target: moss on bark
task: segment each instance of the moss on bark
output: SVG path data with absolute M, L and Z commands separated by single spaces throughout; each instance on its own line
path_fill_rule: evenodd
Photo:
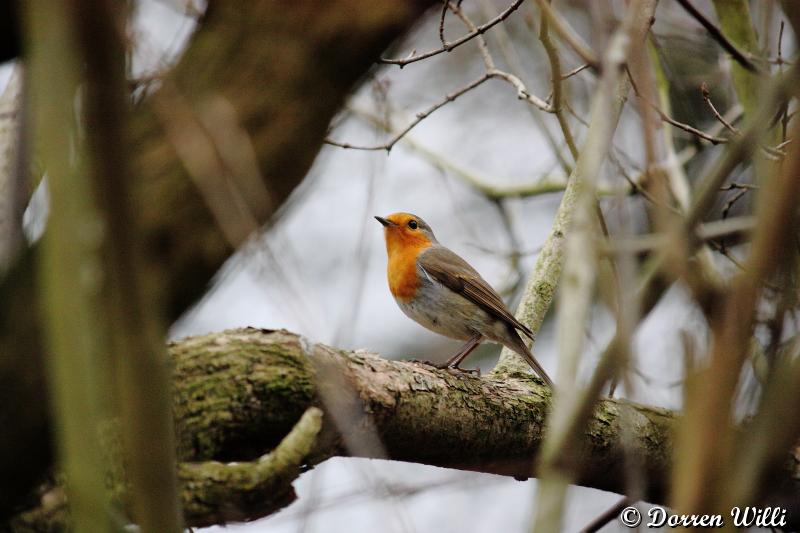
M 337 455 L 383 458 L 511 476 L 522 479 L 534 476 L 551 406 L 551 391 L 532 375 L 476 377 L 451 373 L 417 362 L 388 360 L 364 351 L 349 352 L 310 342 L 293 333 L 245 328 L 185 339 L 168 346 L 174 362 L 174 393 L 183 501 L 189 526 L 260 518 L 279 509 L 294 499 L 291 483 L 300 472 Z M 643 497 L 650 502 L 663 503 L 667 492 L 674 433 L 679 420 L 677 413 L 620 400 L 601 399 L 582 432 L 581 451 L 577 456 L 578 484 L 621 493 L 626 492 L 626 459 L 633 457 L 642 476 Z M 41 506 L 16 518 L 21 532 L 31 527 L 51 528 L 65 522 L 64 502 L 57 488 L 48 490 Z M 789 469 L 778 473 L 772 486 L 784 488 L 773 498 L 795 497 L 800 477 L 796 459 Z M 125 500 L 124 473 L 116 472 L 114 486 L 118 499 Z M 351 446 L 377 437 L 380 447 Z

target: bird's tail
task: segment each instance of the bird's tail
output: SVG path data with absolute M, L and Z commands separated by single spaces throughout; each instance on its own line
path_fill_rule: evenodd
M 525 360 L 538 376 L 543 379 L 546 384 L 552 389 L 554 385 L 552 380 L 544 369 L 535 358 L 523 340 L 516 332 L 516 331 L 511 330 L 511 336 L 514 341 L 507 346 L 513 350 L 525 359 Z

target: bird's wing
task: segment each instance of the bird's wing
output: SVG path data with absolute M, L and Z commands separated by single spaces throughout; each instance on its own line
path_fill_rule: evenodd
M 514 316 L 506 307 L 501 298 L 491 286 L 462 258 L 450 250 L 442 246 L 431 246 L 419 255 L 418 264 L 429 276 L 453 291 L 463 296 L 491 315 L 522 331 L 525 335 L 533 339 L 533 334 L 531 330 L 520 322 Z

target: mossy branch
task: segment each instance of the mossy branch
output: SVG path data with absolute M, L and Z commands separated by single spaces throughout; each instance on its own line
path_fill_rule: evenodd
M 261 518 L 289 503 L 293 497 L 290 484 L 302 468 L 309 468 L 334 456 L 378 457 L 377 452 L 348 450 L 333 421 L 336 416 L 322 416 L 321 395 L 328 399 L 338 391 L 343 400 L 325 403 L 344 407 L 351 418 L 348 440 L 363 438 L 362 432 L 375 431 L 382 442 L 384 458 L 524 478 L 537 476 L 537 462 L 551 405 L 551 391 L 532 376 L 521 375 L 483 378 L 452 374 L 420 363 L 388 360 L 364 351 L 349 352 L 310 342 L 293 333 L 245 328 L 185 339 L 168 347 L 174 363 L 175 416 L 183 500 L 189 526 Z M 609 491 L 625 492 L 624 427 L 643 468 L 644 496 L 649 502 L 665 502 L 675 430 L 680 420 L 677 413 L 620 400 L 601 399 L 583 430 L 576 461 L 577 484 Z M 800 471 L 795 460 L 771 486 L 799 487 Z M 38 510 L 53 523 L 53 490 Z M 340 390 L 345 381 L 353 391 Z
M 322 411 L 315 407 L 309 407 L 290 432 L 274 450 L 254 461 L 231 463 L 212 461 L 197 463 L 182 463 L 179 467 L 178 476 L 182 489 L 182 502 L 187 521 L 196 527 L 224 523 L 230 521 L 244 521 L 273 513 L 292 502 L 297 497 L 291 485 L 299 474 L 304 461 L 313 448 L 322 425 Z
M 181 488 L 181 502 L 187 523 L 194 527 L 200 527 L 236 521 L 248 521 L 276 512 L 296 499 L 296 495 L 291 484 L 298 476 L 307 457 L 315 445 L 322 426 L 322 411 L 315 407 L 309 407 L 282 441 L 270 452 L 252 461 L 236 462 L 205 461 L 180 463 L 178 469 L 178 478 Z M 69 519 L 67 501 L 62 487 L 51 487 L 42 494 L 40 506 L 18 515 L 9 524 L 11 530 L 17 532 L 63 531 Z M 124 479 L 116 479 L 111 490 L 121 499 L 129 499 L 130 484 Z M 117 471 L 117 478 L 125 474 Z

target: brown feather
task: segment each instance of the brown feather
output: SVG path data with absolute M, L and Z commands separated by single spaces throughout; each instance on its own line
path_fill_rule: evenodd
M 532 340 L 534 335 L 531 330 L 520 322 L 506 307 L 501 298 L 491 286 L 462 258 L 450 250 L 440 245 L 433 245 L 418 256 L 418 264 L 434 279 L 477 305 L 492 316 L 521 331 Z

